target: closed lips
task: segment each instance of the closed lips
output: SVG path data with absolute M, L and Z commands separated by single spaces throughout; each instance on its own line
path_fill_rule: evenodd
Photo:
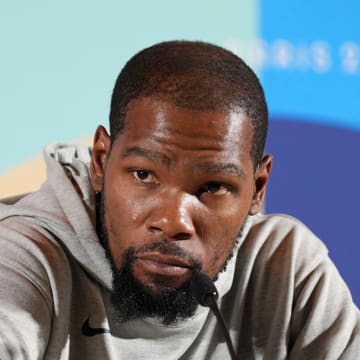
M 193 267 L 190 263 L 183 259 L 175 256 L 171 256 L 158 253 L 148 253 L 144 254 L 137 254 L 136 259 L 137 259 L 151 263 L 151 262 L 156 263 L 160 266 L 168 267 L 168 266 L 185 268 L 192 269 Z

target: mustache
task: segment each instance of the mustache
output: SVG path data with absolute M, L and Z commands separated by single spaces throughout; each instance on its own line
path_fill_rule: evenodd
M 202 260 L 186 251 L 174 243 L 170 242 L 162 241 L 156 241 L 149 244 L 137 247 L 129 247 L 126 251 L 124 255 L 125 259 L 124 260 L 129 263 L 133 262 L 136 258 L 138 254 L 144 254 L 153 252 L 157 252 L 164 255 L 169 255 L 174 256 L 185 261 L 191 265 L 194 270 L 200 271 L 202 267 Z

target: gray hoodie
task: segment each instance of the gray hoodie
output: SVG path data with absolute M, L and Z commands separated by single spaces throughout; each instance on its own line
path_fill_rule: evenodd
M 95 231 L 94 195 L 89 180 L 88 164 L 90 160 L 90 148 L 66 144 L 55 144 L 46 147 L 47 180 L 39 191 L 23 196 L 13 204 L 0 204 L 0 356 L 1 360 L 39 359 L 230 359 L 224 339 L 215 318 L 207 308 L 199 306 L 195 316 L 168 328 L 155 319 L 147 318 L 121 323 L 116 321 L 109 298 L 112 276 L 110 266 Z M 221 273 L 216 283 L 220 296 L 218 303 L 228 325 L 233 342 L 241 359 L 360 359 L 360 315 L 345 284 L 328 256 L 325 245 L 297 220 L 281 215 L 259 215 L 249 219 L 226 271 Z

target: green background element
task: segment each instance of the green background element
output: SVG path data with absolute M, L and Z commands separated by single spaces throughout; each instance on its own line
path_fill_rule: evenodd
M 92 135 L 98 123 L 107 124 L 111 92 L 117 75 L 127 60 L 138 51 L 145 47 L 164 40 L 179 39 L 202 40 L 224 46 L 231 37 L 250 41 L 258 36 L 258 2 L 249 0 L 167 1 L 163 0 L 149 1 L 51 1 L 3 1 L 0 6 L 0 33 L 1 55 L 0 80 L 0 117 L 1 121 L 0 162 L 0 174 L 40 153 L 46 143 L 54 141 L 69 141 Z

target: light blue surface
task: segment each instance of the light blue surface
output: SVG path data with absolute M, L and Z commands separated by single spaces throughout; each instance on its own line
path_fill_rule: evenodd
M 0 12 L 0 42 L 1 46 L 0 97 L 1 140 L 0 145 L 0 173 L 40 153 L 44 144 L 52 141 L 77 139 L 92 135 L 98 123 L 107 124 L 111 91 L 116 77 L 126 60 L 144 47 L 160 41 L 175 39 L 185 39 L 204 40 L 222 45 L 230 36 L 252 39 L 258 35 L 256 1 L 240 1 L 232 0 L 224 2 L 213 0 L 171 2 L 163 0 L 144 1 L 75 1 L 65 0 L 61 2 L 49 1 L 16 1 L 2 2 Z

